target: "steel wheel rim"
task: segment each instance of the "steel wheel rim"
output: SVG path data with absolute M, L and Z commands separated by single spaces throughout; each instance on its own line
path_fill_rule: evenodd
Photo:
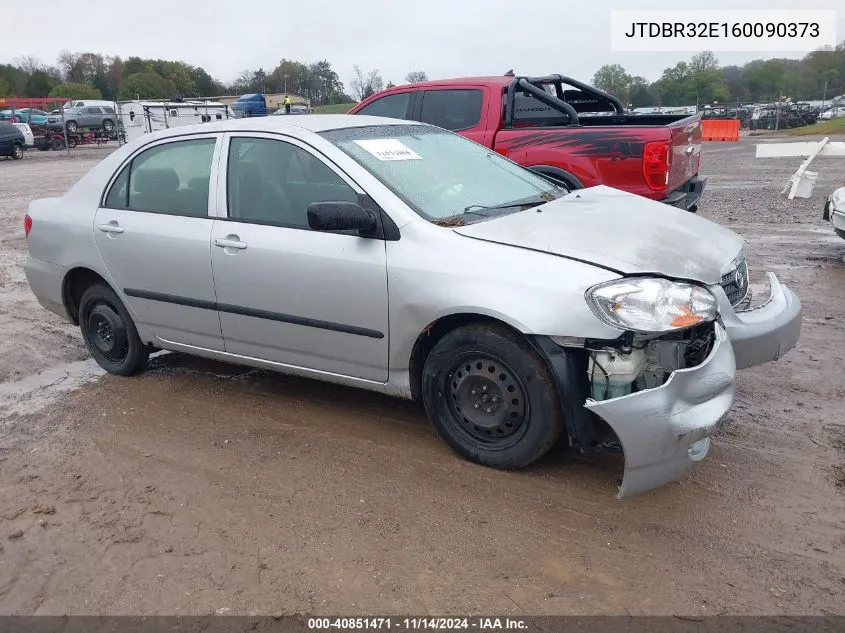
M 521 440 L 528 428 L 529 408 L 525 387 L 512 369 L 504 362 L 490 355 L 476 352 L 464 355 L 454 361 L 448 373 L 447 398 L 449 411 L 458 432 L 469 441 L 488 450 L 503 450 L 511 447 Z
M 129 349 L 125 326 L 119 314 L 109 305 L 105 303 L 99 303 L 90 312 L 87 321 L 87 328 L 88 338 L 94 351 L 104 359 L 112 363 L 120 363 L 127 357 Z

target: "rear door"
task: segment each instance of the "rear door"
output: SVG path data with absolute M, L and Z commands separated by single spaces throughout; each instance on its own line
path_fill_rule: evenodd
M 210 186 L 210 177 L 219 154 L 219 135 L 206 134 L 187 137 L 165 139 L 137 153 L 116 176 L 95 216 L 93 230 L 97 246 L 114 286 L 130 309 L 156 336 L 169 342 L 216 350 L 223 349 L 211 268 L 210 243 L 213 220 L 208 211 L 214 208 L 215 191 Z
M 86 106 L 81 111 L 78 123 L 79 127 L 96 127 L 100 125 L 102 120 L 102 110 L 96 106 Z
M 478 143 L 491 147 L 493 143 L 496 129 L 488 126 L 483 110 L 485 102 L 485 87 L 443 88 L 431 88 L 419 93 L 412 119 L 433 125 L 455 132 Z

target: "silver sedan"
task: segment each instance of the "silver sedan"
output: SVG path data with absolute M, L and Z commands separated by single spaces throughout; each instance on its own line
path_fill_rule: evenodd
M 263 117 L 176 128 L 144 136 L 109 155 L 60 198 L 32 201 L 25 222 L 29 253 L 25 268 L 30 287 L 42 305 L 78 324 L 91 355 L 109 372 L 126 376 L 142 373 L 152 350 L 164 349 L 269 369 L 420 400 L 438 433 L 458 455 L 494 468 L 521 468 L 539 459 L 561 439 L 583 451 L 613 445 L 625 452 L 625 474 L 617 496 L 630 496 L 683 477 L 708 451 L 711 437 L 733 404 L 736 369 L 776 360 L 797 344 L 802 307 L 796 295 L 768 273 L 768 297 L 752 308 L 742 238 L 724 227 L 644 198 L 601 186 L 569 192 L 478 144 L 433 126 L 366 116 L 316 115 L 295 118 Z

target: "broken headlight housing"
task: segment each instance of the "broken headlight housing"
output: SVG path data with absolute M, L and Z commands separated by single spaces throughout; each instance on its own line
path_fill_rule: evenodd
M 676 282 L 660 278 L 645 277 L 617 280 L 592 287 L 586 294 L 587 301 L 596 316 L 611 326 L 640 333 L 657 333 L 678 330 L 717 319 L 719 305 L 713 294 L 703 286 L 689 283 Z

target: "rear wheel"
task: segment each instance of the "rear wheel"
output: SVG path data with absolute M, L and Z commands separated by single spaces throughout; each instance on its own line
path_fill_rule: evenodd
M 79 322 L 84 341 L 93 358 L 102 368 L 111 373 L 124 376 L 131 376 L 142 372 L 146 367 L 149 354 L 149 350 L 140 339 L 131 317 L 115 292 L 107 285 L 99 283 L 91 286 L 83 293 L 79 308 Z
M 18 143 L 13 144 L 12 158 L 15 160 L 19 160 L 23 158 L 23 146 Z
M 53 138 L 51 141 L 50 146 L 52 150 L 56 151 L 60 150 L 64 148 L 64 142 L 58 138 Z
M 480 324 L 456 329 L 443 337 L 435 346 L 426 360 L 422 380 L 422 396 L 426 411 L 439 435 L 458 454 L 476 463 L 501 469 L 517 469 L 535 462 L 548 452 L 559 438 L 563 424 L 558 394 L 549 370 L 533 349 L 518 335 L 501 326 Z

